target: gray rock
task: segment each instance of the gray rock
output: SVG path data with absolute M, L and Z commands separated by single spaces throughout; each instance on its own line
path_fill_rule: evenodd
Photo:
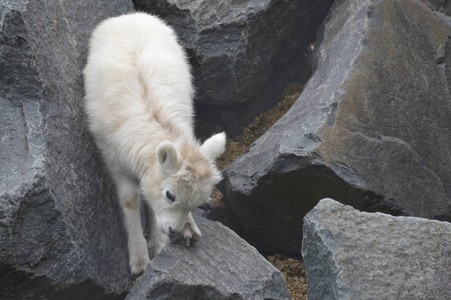
M 158 299 L 184 300 L 237 299 L 290 299 L 288 291 L 282 274 L 258 253 L 256 249 L 248 244 L 232 231 L 218 222 L 213 222 L 195 215 L 196 222 L 199 226 L 203 235 L 200 241 L 189 247 L 176 242 L 167 246 L 151 263 L 146 272 L 138 278 L 126 299 L 127 300 Z
M 322 198 L 330 197 L 361 210 L 391 213 L 446 220 L 451 220 L 451 97 L 449 88 L 451 81 L 451 27 L 450 18 L 435 13 L 418 1 L 370 0 L 340 1 L 335 2 L 319 36 L 315 56 L 317 68 L 299 98 L 287 114 L 250 147 L 249 151 L 225 169 L 225 179 L 222 190 L 240 228 L 240 235 L 261 251 L 280 251 L 299 254 L 302 238 L 302 218 Z
M 92 141 L 87 132 L 82 108 L 83 90 L 82 69 L 85 62 L 89 35 L 96 24 L 105 18 L 134 10 L 129 1 L 100 1 L 93 3 L 82 1 L 13 1 L 1 0 L 0 5 L 0 209 L 0 299 L 35 299 L 43 297 L 53 299 L 112 298 L 120 296 L 131 287 L 128 273 L 126 241 L 122 230 L 121 219 L 112 188 L 104 172 Z
M 324 199 L 310 212 L 304 217 L 304 236 L 302 250 L 308 281 L 308 299 L 451 299 L 451 223 L 412 217 L 395 217 L 379 213 L 364 213 L 330 199 Z
M 193 69 L 198 102 L 209 106 L 197 109 L 199 114 L 219 115 L 229 134 L 236 134 L 242 129 L 259 113 L 275 104 L 284 88 L 292 81 L 305 82 L 310 74 L 311 68 L 310 55 L 311 51 L 309 46 L 315 39 L 315 34 L 333 1 L 329 0 L 315 1 L 287 0 L 238 1 L 220 0 L 216 1 L 204 0 L 199 1 L 165 0 L 134 0 L 135 6 L 138 10 L 143 10 L 160 16 L 175 28 L 183 44 L 187 49 Z
M 430 7 L 432 9 L 440 12 L 445 14 L 449 16 L 451 15 L 451 2 L 448 1 L 450 0 L 419 0 L 422 2 L 426 5 Z

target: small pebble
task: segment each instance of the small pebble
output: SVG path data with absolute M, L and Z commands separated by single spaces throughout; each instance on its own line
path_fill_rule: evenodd
M 276 262 L 275 260 L 274 266 L 281 271 L 286 267 L 285 263 L 281 260 L 277 260 Z

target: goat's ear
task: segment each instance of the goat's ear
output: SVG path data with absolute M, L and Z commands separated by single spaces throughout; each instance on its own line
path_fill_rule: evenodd
M 171 142 L 165 141 L 161 143 L 160 143 L 156 151 L 156 157 L 157 161 L 160 165 L 163 172 L 170 174 L 172 174 L 176 172 L 180 169 L 181 166 L 178 160 L 177 152 L 174 146 Z
M 204 142 L 200 148 L 201 152 L 206 156 L 212 159 L 213 160 L 217 159 L 225 150 L 226 142 L 226 137 L 225 133 L 222 133 L 214 135 Z

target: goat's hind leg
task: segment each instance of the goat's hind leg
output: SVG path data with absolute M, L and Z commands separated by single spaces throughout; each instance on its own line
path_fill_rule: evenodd
M 125 228 L 127 233 L 128 240 L 129 262 L 132 274 L 141 274 L 146 268 L 150 261 L 147 248 L 147 243 L 142 230 L 140 215 L 140 198 L 137 192 L 137 187 L 135 183 L 125 176 L 119 175 L 115 175 L 114 177 L 116 184 L 120 202 L 123 211 Z

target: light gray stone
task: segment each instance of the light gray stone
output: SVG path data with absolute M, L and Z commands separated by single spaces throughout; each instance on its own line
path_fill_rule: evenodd
M 302 218 L 322 198 L 330 197 L 361 210 L 380 211 L 397 215 L 407 215 L 451 221 L 451 97 L 449 88 L 451 81 L 451 25 L 449 17 L 434 12 L 418 1 L 371 0 L 336 0 L 323 26 L 314 50 L 317 68 L 294 106 L 243 155 L 225 169 L 225 179 L 222 190 L 240 228 L 240 235 L 261 251 L 280 251 L 299 254 L 302 237 Z
M 364 213 L 330 199 L 324 199 L 310 212 L 304 217 L 304 234 L 302 250 L 308 281 L 308 299 L 451 299 L 451 223 L 412 217 L 395 217 L 379 213 Z
M 137 279 L 126 300 L 162 299 L 180 300 L 241 299 L 290 299 L 283 275 L 274 267 L 251 246 L 232 231 L 218 222 L 213 222 L 195 215 L 195 219 L 201 230 L 203 235 L 201 240 L 189 247 L 176 242 L 167 246 L 152 262 L 144 274 Z
M 194 75 L 198 103 L 203 104 L 197 114 L 208 115 L 213 119 L 217 114 L 222 120 L 228 133 L 234 135 L 251 122 L 256 115 L 274 105 L 279 98 L 284 88 L 291 82 L 305 82 L 310 74 L 311 68 L 310 58 L 311 54 L 310 45 L 315 39 L 316 31 L 334 0 L 288 0 L 243 0 L 239 1 L 219 0 L 214 1 L 208 0 L 191 1 L 175 0 L 134 0 L 135 6 L 138 10 L 143 10 L 160 16 L 175 28 L 182 43 L 187 49 Z
M 132 4 L 128 1 L 54 1 L 26 0 L 16 1 L 0 0 L 0 7 L 0 299 L 36 299 L 44 297 L 49 299 L 114 298 L 124 294 L 131 286 L 127 263 L 126 239 L 122 230 L 121 219 L 112 188 L 102 167 L 101 162 L 86 128 L 82 106 L 83 92 L 82 70 L 84 66 L 90 33 L 97 23 L 110 16 L 132 11 Z

